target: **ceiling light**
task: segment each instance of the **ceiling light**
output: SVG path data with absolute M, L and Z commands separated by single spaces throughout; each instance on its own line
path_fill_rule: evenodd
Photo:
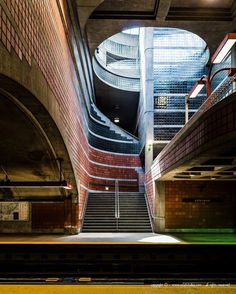
M 200 80 L 196 82 L 190 92 L 189 95 L 190 98 L 194 98 L 197 97 L 197 96 L 205 85 L 205 83 L 201 80 Z
M 108 191 L 109 189 L 109 187 L 107 186 L 105 186 L 105 190 Z
M 67 189 L 69 190 L 73 188 L 71 184 L 66 181 L 42 181 L 44 182 L 38 181 L 1 181 L 0 184 L 0 188 L 60 188 Z
M 211 61 L 213 64 L 222 62 L 229 52 L 231 48 L 232 48 L 236 41 L 236 33 L 228 33 L 225 37 L 224 39 L 219 46 L 216 51 L 213 55 Z
M 119 117 L 115 117 L 114 120 L 115 123 L 119 123 L 120 120 Z

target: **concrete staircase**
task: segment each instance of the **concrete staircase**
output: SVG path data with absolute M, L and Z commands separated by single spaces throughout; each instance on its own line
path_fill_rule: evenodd
M 83 224 L 82 232 L 152 232 L 149 216 L 144 195 L 143 193 L 125 192 L 124 194 L 123 192 L 119 194 L 120 219 L 119 217 L 118 221 L 115 217 L 115 193 L 89 193 L 88 200 Z

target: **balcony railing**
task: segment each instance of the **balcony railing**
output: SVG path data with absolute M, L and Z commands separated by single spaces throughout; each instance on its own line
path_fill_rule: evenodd
M 204 113 L 216 104 L 230 95 L 236 92 L 236 76 L 234 75 L 235 76 L 225 78 L 218 86 L 214 91 L 205 101 L 198 110 L 191 118 L 188 122 L 175 136 L 172 140 L 162 151 L 154 161 L 153 165 L 155 165 L 155 162 L 159 160 L 160 156 L 168 149 L 172 148 L 172 145 L 175 144 L 176 140 L 182 136 L 190 126 L 194 124 L 202 115 Z
M 102 49 L 117 56 L 126 58 L 137 59 L 139 55 L 139 53 L 138 46 L 131 46 L 123 44 L 117 43 L 113 41 L 109 39 L 105 40 L 102 44 L 99 45 L 99 49 Z
M 105 69 L 100 65 L 98 63 L 96 59 L 97 58 L 93 58 L 93 66 L 95 74 L 97 75 L 99 79 L 100 79 L 105 83 L 113 87 L 124 90 L 129 91 L 135 92 L 139 92 L 140 90 L 140 80 L 137 78 L 128 78 L 117 75 L 110 72 Z
M 122 44 L 129 46 L 138 46 L 139 44 L 139 35 L 128 34 L 124 33 L 119 33 L 114 35 L 109 38 L 110 40 L 117 43 Z

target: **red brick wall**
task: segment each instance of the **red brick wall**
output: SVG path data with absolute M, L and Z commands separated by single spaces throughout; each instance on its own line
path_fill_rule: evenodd
M 166 226 L 167 229 L 192 228 L 231 228 L 235 227 L 235 207 L 236 203 L 235 196 L 236 184 L 232 182 L 198 181 L 167 181 L 165 188 L 165 196 L 166 200 L 165 204 Z M 215 198 L 222 199 L 222 202 L 202 202 L 202 200 L 210 200 Z M 183 202 L 183 198 L 192 198 L 197 199 L 198 202 Z
M 232 96 L 227 98 L 227 100 L 224 100 L 217 104 L 211 109 L 202 115 L 191 127 L 186 130 L 181 137 L 175 138 L 175 142 L 171 145 L 169 147 L 154 163 L 152 167 L 153 173 L 153 177 L 158 177 L 163 174 L 172 167 L 180 161 L 184 161 L 187 155 L 189 157 L 198 155 L 202 150 L 206 144 L 224 135 L 235 134 L 236 128 L 236 100 L 231 98 L 235 98 L 235 92 Z
M 139 167 L 141 166 L 141 162 L 139 156 L 129 156 L 118 154 L 115 157 L 113 154 L 106 152 L 101 152 L 97 150 L 91 149 L 90 149 L 89 153 L 90 157 L 90 159 L 96 162 L 101 163 L 105 163 L 103 162 L 109 163 L 113 165 L 124 166 Z
M 138 175 L 134 169 L 141 165 L 138 156 L 127 156 L 111 154 L 92 149 L 88 144 L 84 130 L 84 125 L 80 103 L 78 102 L 77 89 L 79 85 L 73 61 L 72 53 L 67 38 L 71 33 L 70 22 L 67 18 L 67 36 L 57 5 L 57 1 L 45 0 L 3 0 L 0 5 L 0 49 L 9 52 L 9 68 L 16 66 L 13 57 L 17 57 L 21 62 L 20 66 L 24 68 L 24 72 L 28 74 L 26 78 L 20 74 L 10 77 L 20 83 L 35 95 L 39 99 L 49 112 L 56 123 L 62 135 L 70 156 L 76 177 L 80 180 L 80 217 L 87 192 L 87 188 L 91 189 L 104 190 L 104 186 L 115 182 L 113 178 L 138 179 Z M 45 218 L 48 217 L 50 223 L 50 216 L 48 208 L 44 204 L 39 211 Z M 72 216 L 72 224 L 78 223 L 78 208 L 74 206 Z M 133 169 L 117 168 L 106 166 L 98 166 L 96 162 L 109 165 L 134 167 Z M 49 88 L 42 97 L 39 94 L 40 88 L 45 82 Z M 33 80 L 31 73 L 38 71 L 42 74 Z M 131 181 L 132 189 L 138 190 L 138 185 Z M 70 222 L 70 217 L 67 216 L 66 225 Z M 59 227 L 63 223 L 58 219 Z M 41 75 L 44 81 L 40 81 Z M 100 179 L 100 177 L 106 178 L 108 179 Z M 3 71 L 2 74 L 8 74 Z

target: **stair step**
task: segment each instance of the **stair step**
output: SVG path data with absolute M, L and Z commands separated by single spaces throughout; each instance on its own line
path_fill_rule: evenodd
M 147 208 L 145 199 L 143 193 L 130 193 L 119 193 L 120 214 L 120 218 L 118 220 L 118 224 L 119 228 L 117 231 L 117 220 L 115 217 L 115 193 L 90 193 L 89 196 L 82 229 L 83 232 L 152 232 Z

